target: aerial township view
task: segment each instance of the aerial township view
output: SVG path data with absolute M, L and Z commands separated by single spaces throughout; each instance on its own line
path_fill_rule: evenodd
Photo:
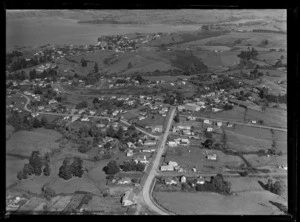
M 287 214 L 287 109 L 286 105 L 287 71 L 286 10 L 224 10 L 182 9 L 178 10 L 6 10 L 6 211 L 11 214 L 88 214 L 111 215 L 277 215 Z

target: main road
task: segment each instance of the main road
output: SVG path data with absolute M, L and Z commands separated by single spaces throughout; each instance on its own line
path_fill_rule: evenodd
M 165 144 L 170 130 L 175 113 L 175 107 L 172 107 L 170 110 L 168 122 L 164 133 L 160 140 L 157 148 L 157 152 L 156 156 L 151 165 L 151 168 L 149 172 L 148 176 L 145 181 L 142 192 L 143 198 L 148 207 L 159 214 L 164 215 L 168 215 L 169 213 L 160 208 L 152 201 L 151 194 L 152 182 L 157 174 L 157 169 L 158 169 L 161 157 L 164 152 L 165 148 Z

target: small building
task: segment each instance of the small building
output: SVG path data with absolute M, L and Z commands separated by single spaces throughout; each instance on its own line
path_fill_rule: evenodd
M 187 177 L 183 176 L 180 178 L 180 182 L 182 183 L 186 183 L 186 178 Z
M 208 127 L 207 130 L 207 132 L 212 132 L 213 130 L 213 128 L 212 127 Z
M 131 183 L 131 179 L 127 177 L 120 179 L 117 184 L 130 184 Z
M 203 123 L 206 124 L 211 124 L 211 121 L 207 119 L 205 119 Z
M 178 166 L 178 163 L 174 161 L 169 161 L 168 164 L 169 166 L 173 166 L 174 167 Z
M 222 122 L 217 122 L 217 126 L 220 127 L 222 126 Z
M 133 192 L 131 191 L 127 191 L 122 198 L 122 205 L 125 206 L 129 206 L 135 204 L 134 196 L 135 198 L 135 196 Z
M 58 103 L 57 102 L 55 99 L 51 99 L 51 101 L 50 99 L 48 104 Z
M 171 147 L 175 147 L 179 144 L 175 141 L 168 141 L 168 145 Z
M 169 165 L 164 165 L 166 166 L 161 166 L 160 169 L 162 171 L 174 171 L 174 167 Z
M 126 156 L 130 156 L 129 157 L 133 156 L 133 150 L 128 150 L 128 153 L 127 151 Z
M 209 154 L 208 156 L 207 154 L 207 159 L 210 160 L 216 160 L 217 158 L 217 154 Z
M 252 125 L 253 124 L 256 124 L 258 122 L 255 120 L 251 120 Z
M 163 130 L 163 126 L 161 125 L 155 125 L 157 126 L 153 126 L 152 129 L 152 133 L 159 132 L 160 134 Z
M 177 181 L 170 178 L 166 178 L 168 179 L 165 179 L 165 183 L 166 185 L 170 185 L 177 184 Z
M 231 123 L 227 123 L 227 127 L 233 127 L 233 124 Z
M 144 140 L 144 145 L 147 146 L 155 146 L 156 145 L 156 141 L 154 140 L 146 140 L 145 142 Z

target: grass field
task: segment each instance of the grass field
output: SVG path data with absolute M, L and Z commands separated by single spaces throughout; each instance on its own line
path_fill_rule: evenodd
M 202 112 L 198 113 L 198 115 L 203 117 L 203 116 L 212 118 L 216 118 L 225 119 L 229 121 L 239 121 L 243 122 L 244 120 L 244 115 L 245 109 L 241 107 L 237 106 L 235 106 L 232 110 L 219 112 L 215 113 L 210 112 L 208 113 Z
M 10 136 L 14 133 L 14 129 L 15 130 L 13 126 L 9 125 L 6 125 L 6 141 L 9 137 L 10 139 Z
M 275 202 L 285 203 L 286 202 L 283 198 L 271 193 L 267 191 L 252 191 L 246 192 L 238 193 L 238 196 L 226 196 L 214 193 L 204 192 L 191 193 L 187 192 L 154 192 L 157 202 L 170 211 L 180 215 L 190 215 L 194 214 L 201 215 L 266 215 L 276 214 L 274 215 L 282 214 L 279 210 L 267 201 L 271 200 Z
M 257 110 L 248 109 L 247 113 L 246 114 L 246 119 L 253 120 L 263 120 L 264 124 L 264 125 L 269 126 L 278 127 L 282 127 L 286 128 L 287 126 L 287 111 L 282 110 L 273 108 L 266 108 L 266 110 L 265 112 L 255 111 Z
M 189 148 L 183 147 L 173 148 L 169 148 L 165 160 L 166 164 L 169 161 L 174 161 L 178 163 L 184 169 L 191 170 L 194 166 L 199 172 L 206 173 L 211 173 L 222 172 L 227 167 L 237 167 L 244 163 L 242 159 L 237 156 L 227 155 L 220 151 L 215 150 L 201 149 L 198 147 L 190 146 Z M 214 161 L 206 159 L 206 155 L 205 150 L 209 153 L 217 153 L 217 160 Z M 190 150 L 191 152 L 187 151 Z

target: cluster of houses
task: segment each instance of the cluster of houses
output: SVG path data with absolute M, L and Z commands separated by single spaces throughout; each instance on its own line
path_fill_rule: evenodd
M 18 210 L 20 206 L 20 202 L 23 201 L 23 202 L 27 200 L 27 199 L 22 197 L 9 195 L 6 198 L 6 211 L 14 211 Z
M 201 176 L 195 177 L 191 177 L 187 178 L 187 177 L 183 175 L 179 177 L 168 177 L 163 180 L 166 186 L 167 185 L 177 185 L 179 183 L 186 183 L 188 179 L 191 183 L 192 187 L 194 187 L 198 184 L 203 184 L 207 181 L 209 181 L 210 180 Z

